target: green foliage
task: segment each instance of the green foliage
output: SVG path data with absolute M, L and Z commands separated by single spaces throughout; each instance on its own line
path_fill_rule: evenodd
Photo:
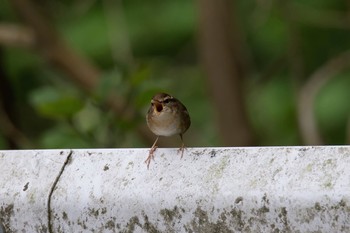
M 9 48 L 4 51 L 4 64 L 11 83 L 12 88 L 17 98 L 22 99 L 27 99 L 26 92 L 37 86 L 39 82 L 37 75 L 38 71 L 38 67 L 41 65 L 38 56 L 30 52 L 26 51 L 22 49 Z
M 86 14 L 79 17 L 70 17 L 70 21 L 63 20 L 60 28 L 65 37 L 73 47 L 81 51 L 86 55 L 98 61 L 101 59 L 101 65 L 106 62 L 111 63 L 111 57 L 109 49 L 109 42 L 106 21 L 102 8 L 98 7 L 97 8 L 89 11 Z
M 41 137 L 40 144 L 43 148 L 49 148 L 47 149 L 56 148 L 86 148 L 91 147 L 91 143 L 88 142 L 83 139 L 85 138 L 80 136 L 73 128 L 68 125 L 62 124 L 63 123 L 59 124 L 58 124 L 50 129 L 43 133 Z
M 117 70 L 113 70 L 109 72 L 107 72 L 101 77 L 98 85 L 96 89 L 94 94 L 98 101 L 102 101 L 108 97 L 111 93 L 116 92 L 121 95 L 125 95 L 127 90 L 127 86 L 125 82 L 123 81 L 122 76 Z
M 72 93 L 68 93 L 62 90 L 58 90 L 54 88 L 50 87 L 43 87 L 35 91 L 33 91 L 30 97 L 30 101 L 33 106 L 38 112 L 44 116 L 51 118 L 58 118 L 71 117 L 76 113 L 83 107 L 83 103 L 77 96 Z
M 268 60 L 279 58 L 278 57 L 284 54 L 287 49 L 287 41 L 288 39 L 286 22 L 282 19 L 280 15 L 276 13 L 272 13 L 266 20 L 263 24 L 253 25 L 255 29 L 248 32 L 249 39 L 256 52 L 256 58 L 260 64 L 261 61 L 265 67 L 267 62 L 272 62 Z M 265 59 L 269 57 L 271 59 Z
M 329 82 L 329 84 L 322 89 L 317 99 L 315 108 L 316 115 L 318 119 L 319 125 L 322 130 L 322 135 L 328 143 L 333 144 L 340 144 L 338 143 L 346 140 L 346 130 L 350 117 L 350 106 L 349 102 L 350 98 L 350 72 L 338 76 Z
M 125 10 L 130 34 L 130 38 L 136 55 L 155 54 L 170 55 L 178 50 L 193 34 L 195 19 L 195 14 L 193 2 L 181 0 L 182 1 L 152 1 L 153 5 L 148 1 L 140 1 L 129 3 Z
M 97 129 L 103 125 L 104 124 L 100 123 L 106 120 L 102 115 L 103 113 L 97 107 L 92 104 L 88 102 L 87 102 L 83 108 L 78 112 L 75 114 L 73 118 L 73 122 L 77 130 L 83 134 L 90 134 L 94 133 Z
M 9 1 L 0 1 L 0 14 L 1 20 L 5 19 L 9 19 L 13 20 L 15 18 L 13 14 L 12 13 L 10 3 Z
M 206 74 L 202 72 L 196 55 L 198 34 L 198 10 L 195 2 L 186 0 L 155 0 L 145 1 L 135 0 L 114 2 L 110 1 L 81 1 L 67 0 L 42 2 L 42 7 L 69 45 L 97 66 L 102 72 L 97 88 L 92 92 L 86 93 L 77 85 L 69 81 L 69 75 L 47 61 L 46 51 L 35 52 L 40 46 L 30 49 L 6 47 L 1 51 L 1 61 L 15 98 L 13 105 L 17 112 L 19 129 L 41 148 L 125 147 L 147 146 L 137 133 L 136 128 L 141 124 L 145 124 L 144 117 L 149 106 L 150 98 L 157 92 L 167 92 L 175 96 L 185 103 L 191 115 L 192 125 L 185 136 L 188 146 L 204 146 L 221 145 L 215 120 L 215 103 L 211 102 L 210 87 L 206 83 Z M 349 30 L 321 24 L 327 21 L 328 11 L 336 12 L 340 18 L 347 14 L 344 1 L 324 0 L 271 1 L 271 6 L 260 1 L 245 0 L 235 2 L 233 15 L 242 33 L 241 39 L 246 41 L 246 47 L 242 48 L 248 58 L 246 74 L 248 85 L 244 92 L 249 119 L 256 135 L 258 145 L 297 145 L 301 143 L 297 122 L 295 78 L 301 84 L 316 70 L 334 56 L 349 49 L 350 34 Z M 337 75 L 323 88 L 317 97 L 314 108 L 318 125 L 327 144 L 345 144 L 350 112 L 350 72 L 344 72 Z M 2 22 L 19 23 L 8 1 L 0 1 L 0 13 Z M 111 94 L 123 99 L 125 112 L 116 113 L 106 106 L 106 100 Z M 296 77 L 292 59 L 302 62 L 304 77 Z M 7 148 L 5 136 L 0 133 L 0 148 Z M 303 21 L 299 16 L 308 19 L 326 19 L 320 22 Z M 129 109 L 135 110 L 136 114 L 131 118 L 126 117 Z M 287 6 L 298 11 L 286 16 Z M 293 51 L 300 56 L 295 59 Z
M 6 146 L 7 146 L 5 142 L 5 138 L 0 134 L 0 150 L 2 148 L 6 148 Z
M 248 99 L 248 104 L 252 123 L 258 133 L 259 142 L 264 145 L 285 145 L 298 144 L 298 128 L 295 116 L 296 116 L 296 110 L 294 94 L 290 84 L 286 80 L 286 78 L 280 77 L 269 82 L 264 85 L 253 88 L 251 95 Z

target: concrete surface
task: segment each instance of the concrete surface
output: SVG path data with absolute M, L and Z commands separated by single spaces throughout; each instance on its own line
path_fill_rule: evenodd
M 21 151 L 0 151 L 0 222 L 4 227 L 6 232 L 20 232 L 24 229 L 24 232 L 47 232 L 48 224 L 47 212 L 48 198 L 53 183 L 64 163 L 70 151 L 68 150 L 48 150 L 44 151 L 34 150 L 23 150 Z
M 148 154 L 148 149 L 109 149 L 9 151 L 0 151 L 0 221 L 4 226 L 6 232 L 350 232 L 350 146 L 331 146 L 327 147 L 262 147 L 240 148 L 191 148 L 186 150 L 182 160 L 175 149 L 158 149 L 148 171 L 144 161 Z

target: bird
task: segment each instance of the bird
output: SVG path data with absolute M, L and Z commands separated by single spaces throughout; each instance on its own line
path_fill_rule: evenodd
M 152 97 L 151 102 L 149 109 L 146 115 L 147 124 L 149 128 L 157 137 L 150 150 L 147 159 L 145 160 L 148 170 L 151 161 L 154 157 L 154 153 L 157 148 L 156 144 L 160 136 L 168 136 L 179 135 L 181 139 L 182 144 L 178 151 L 181 152 L 181 157 L 182 159 L 185 147 L 183 138 L 183 134 L 187 131 L 191 124 L 190 116 L 186 108 L 179 100 L 172 96 L 166 93 L 158 93 Z

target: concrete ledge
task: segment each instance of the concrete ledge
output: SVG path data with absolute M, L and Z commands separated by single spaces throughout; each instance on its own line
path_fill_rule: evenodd
M 350 232 L 350 146 L 327 147 L 272 147 L 232 148 L 191 148 L 186 151 L 182 160 L 175 149 L 158 149 L 148 171 L 144 163 L 149 149 L 57 150 L 11 151 L 0 151 L 0 219 L 6 232 Z

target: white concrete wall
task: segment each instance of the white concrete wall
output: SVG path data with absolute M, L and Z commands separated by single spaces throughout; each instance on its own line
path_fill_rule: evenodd
M 6 232 L 350 232 L 350 146 L 324 147 L 191 148 L 186 150 L 182 160 L 175 149 L 158 149 L 148 171 L 144 161 L 148 154 L 148 149 L 54 150 L 0 151 L 0 219 Z

